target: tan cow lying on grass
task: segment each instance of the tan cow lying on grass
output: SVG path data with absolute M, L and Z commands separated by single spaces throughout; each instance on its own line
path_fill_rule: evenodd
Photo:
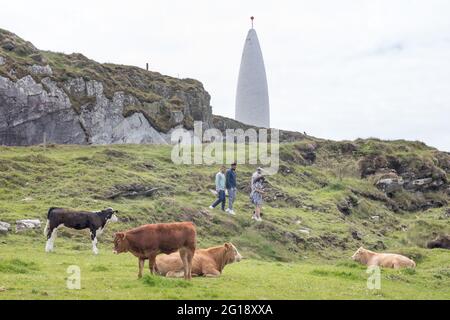
M 192 276 L 216 277 L 220 276 L 225 265 L 235 262 L 239 262 L 242 258 L 235 246 L 231 243 L 225 243 L 224 245 L 205 249 L 196 249 L 192 262 Z M 183 265 L 181 260 L 179 254 L 175 252 L 169 255 L 160 255 L 156 257 L 157 273 L 163 276 L 170 277 L 183 277 Z
M 377 253 L 360 247 L 354 254 L 352 257 L 352 259 L 368 266 L 379 266 L 381 267 L 398 269 L 404 267 L 415 268 L 416 265 L 414 261 L 402 255 L 389 253 Z

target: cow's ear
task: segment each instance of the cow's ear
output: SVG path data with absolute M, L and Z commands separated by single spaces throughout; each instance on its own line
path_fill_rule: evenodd
M 230 243 L 225 243 L 225 245 L 224 245 L 226 249 L 230 249 L 231 247 Z
M 126 233 L 120 232 L 119 232 L 115 234 L 115 237 L 119 238 L 120 240 L 124 240 L 126 235 L 124 234 Z

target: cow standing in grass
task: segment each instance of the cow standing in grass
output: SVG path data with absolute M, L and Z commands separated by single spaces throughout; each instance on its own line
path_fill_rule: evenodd
M 99 211 L 94 212 L 82 211 L 78 211 L 70 209 L 60 208 L 50 208 L 48 212 L 47 221 L 44 234 L 47 237 L 47 241 L 45 251 L 49 252 L 53 251 L 54 242 L 56 238 L 58 228 L 62 226 L 78 230 L 85 229 L 89 229 L 90 231 L 92 243 L 92 249 L 94 254 L 98 254 L 97 243 L 97 238 L 104 230 L 109 221 L 115 222 L 119 220 L 115 214 L 119 211 L 109 208 Z
M 187 280 L 191 279 L 192 261 L 196 247 L 196 230 L 195 225 L 191 222 L 181 222 L 177 223 L 148 224 L 123 232 L 119 232 L 115 234 L 114 243 L 114 253 L 117 254 L 125 252 L 131 252 L 134 256 L 138 257 L 139 265 L 139 269 L 138 278 L 141 278 L 145 260 L 149 259 L 149 266 L 152 274 L 157 272 L 157 266 L 155 262 L 157 254 L 162 253 L 169 254 L 178 251 L 182 261 L 184 278 Z

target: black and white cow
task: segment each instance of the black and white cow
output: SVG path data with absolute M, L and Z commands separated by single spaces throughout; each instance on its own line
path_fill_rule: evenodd
M 118 211 L 111 208 L 104 209 L 104 210 L 95 212 L 79 211 L 62 208 L 55 208 L 51 207 L 48 212 L 46 227 L 43 234 L 47 237 L 47 241 L 45 251 L 48 252 L 53 251 L 54 242 L 56 238 L 58 228 L 62 226 L 78 230 L 84 229 L 88 229 L 90 230 L 93 249 L 94 254 L 98 254 L 97 243 L 97 238 L 103 231 L 109 221 L 113 222 L 117 222 L 118 220 L 117 216 L 115 215 Z

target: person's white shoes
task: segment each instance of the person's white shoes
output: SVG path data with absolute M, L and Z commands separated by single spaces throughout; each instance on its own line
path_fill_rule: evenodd
M 227 209 L 227 213 L 231 215 L 235 215 L 235 212 L 232 210 Z
M 257 215 L 252 215 L 252 219 L 256 221 L 261 222 L 262 220 L 262 218 L 260 217 L 255 216 Z
M 230 211 L 230 209 L 228 208 L 225 210 L 228 214 Z
M 214 209 L 214 207 L 213 206 L 209 206 L 209 209 Z

